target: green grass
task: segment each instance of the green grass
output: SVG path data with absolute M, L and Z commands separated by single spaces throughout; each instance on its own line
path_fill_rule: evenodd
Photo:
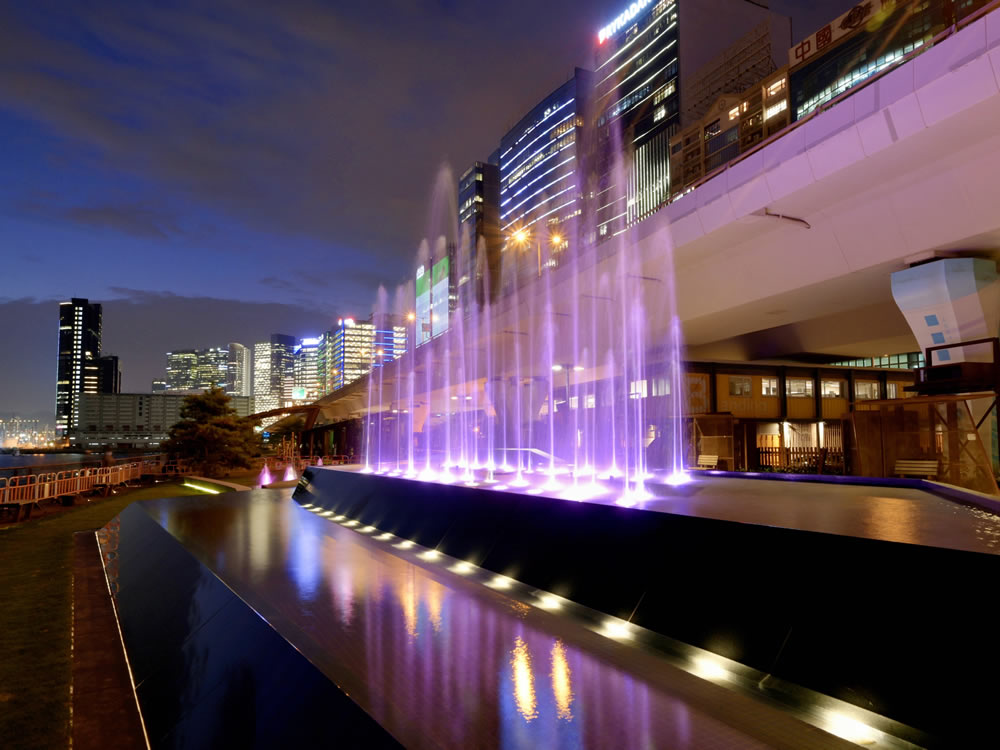
M 195 490 L 176 484 L 163 484 L 137 489 L 54 515 L 0 530 L 0 707 L 0 745 L 9 750 L 16 748 L 52 748 L 68 746 L 71 667 L 70 646 L 72 558 L 72 536 L 75 532 L 100 528 L 135 500 L 198 494 Z M 117 633 L 109 633 L 108 638 L 117 638 Z

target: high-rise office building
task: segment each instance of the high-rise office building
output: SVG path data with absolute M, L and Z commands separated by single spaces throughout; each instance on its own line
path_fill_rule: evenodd
M 589 71 L 577 68 L 571 78 L 545 98 L 517 123 L 501 140 L 499 160 L 501 252 L 506 258 L 507 269 L 516 269 L 515 275 L 506 270 L 501 286 L 506 289 L 515 279 L 520 282 L 541 273 L 545 268 L 556 267 L 567 250 L 577 248 L 581 239 L 583 200 L 583 131 L 589 107 L 592 77 Z
M 253 351 L 253 392 L 255 413 L 291 405 L 294 385 L 294 349 L 296 342 L 295 337 L 279 334 L 272 334 L 269 341 L 255 343 Z
M 355 381 L 372 370 L 390 362 L 399 357 L 406 351 L 406 327 L 392 316 L 387 317 L 376 326 L 371 317 L 368 321 L 358 322 L 351 318 L 340 319 L 336 328 L 332 331 L 331 360 L 332 365 L 331 390 L 336 390 Z
M 81 298 L 74 298 L 59 305 L 59 325 L 56 404 L 55 411 L 57 437 L 64 437 L 79 424 L 79 400 L 82 393 L 100 393 L 104 389 L 120 388 L 120 375 L 113 377 L 118 371 L 116 358 L 110 358 L 102 364 L 100 358 L 102 331 L 102 306 Z
M 482 305 L 487 298 L 492 299 L 499 289 L 501 236 L 499 221 L 499 194 L 500 188 L 499 165 L 499 152 L 495 152 L 489 162 L 476 162 L 464 172 L 459 181 L 459 219 L 464 242 L 469 242 L 469 268 L 461 270 L 457 283 L 460 292 L 465 283 L 474 283 L 477 302 Z
M 251 350 L 247 347 L 232 341 L 228 346 L 228 353 L 226 383 L 226 393 L 231 396 L 252 396 L 252 382 L 251 378 L 252 370 Z
M 669 140 L 689 118 L 698 119 L 721 93 L 740 93 L 750 82 L 747 77 L 766 74 L 781 64 L 773 61 L 785 39 L 790 39 L 790 19 L 770 13 L 765 3 L 731 0 L 641 0 L 631 3 L 598 32 L 594 78 L 593 149 L 587 192 L 589 208 L 595 220 L 597 242 L 612 236 L 661 207 L 670 197 L 670 165 Z M 725 51 L 749 33 L 751 39 L 767 38 L 766 55 L 772 58 L 769 65 L 762 62 L 761 46 L 751 43 L 727 56 Z
M 311 403 L 322 395 L 320 388 L 321 386 L 318 373 L 318 357 L 321 337 L 303 338 L 295 347 L 293 369 L 294 378 L 293 401 L 297 403 Z
M 989 0 L 927 0 L 923 2 L 897 2 L 893 0 L 874 0 L 859 4 L 791 47 L 788 53 L 788 63 L 791 67 L 790 76 L 792 119 L 796 120 L 879 72 L 899 63 L 908 54 L 930 41 L 940 32 L 989 4 Z
M 197 349 L 177 350 L 167 353 L 166 375 L 167 391 L 207 390 L 214 387 L 227 388 L 229 352 L 225 347 L 213 347 L 205 349 Z

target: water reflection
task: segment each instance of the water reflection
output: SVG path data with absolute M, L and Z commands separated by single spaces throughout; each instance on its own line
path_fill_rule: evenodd
M 529 722 L 538 717 L 537 706 L 531 662 L 531 658 L 526 645 L 522 639 L 518 637 L 512 650 L 510 663 L 512 670 L 512 679 L 514 687 L 514 695 L 518 711 L 525 721 Z
M 571 672 L 566 656 L 566 648 L 558 638 L 553 644 L 551 655 L 551 676 L 552 688 L 556 702 L 557 718 L 571 722 L 572 718 L 571 706 L 573 699 L 572 681 Z
M 388 545 L 317 516 L 289 501 L 255 493 L 250 499 L 199 498 L 199 503 L 234 504 L 202 516 L 191 506 L 172 509 L 166 524 L 182 525 L 188 542 L 233 590 L 271 622 L 279 621 L 282 634 L 408 748 L 697 748 L 701 750 L 766 747 L 668 693 L 595 656 L 573 642 L 574 625 L 561 622 L 558 635 L 536 617 L 537 611 L 494 590 L 470 586 L 461 575 L 431 572 L 404 559 L 413 552 L 386 550 Z M 265 543 L 260 527 L 273 529 Z

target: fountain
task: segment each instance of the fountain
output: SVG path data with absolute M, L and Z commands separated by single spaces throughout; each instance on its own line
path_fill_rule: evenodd
M 295 469 L 293 463 L 289 463 L 286 467 L 283 474 L 282 481 L 293 481 L 297 479 L 297 474 Z
M 264 487 L 270 484 L 274 481 L 273 475 L 272 475 L 266 462 L 265 462 L 260 473 L 259 474 L 257 480 L 257 485 L 260 487 Z
M 569 239 L 552 234 L 546 239 L 540 226 L 524 227 L 510 234 L 501 256 L 499 284 L 491 284 L 485 250 L 459 228 L 452 172 L 443 166 L 433 188 L 428 236 L 417 249 L 414 282 L 398 287 L 392 301 L 381 286 L 372 313 L 377 330 L 402 322 L 407 332 L 406 352 L 386 362 L 377 338 L 373 341 L 363 424 L 364 472 L 473 486 L 498 484 L 514 491 L 580 500 L 608 497 L 625 507 L 641 506 L 657 485 L 661 494 L 690 480 L 685 468 L 684 391 L 681 336 L 673 278 L 672 247 L 659 247 L 655 266 L 640 253 L 632 230 L 623 230 L 606 242 L 566 251 Z M 628 184 L 621 162 L 614 167 L 616 185 Z

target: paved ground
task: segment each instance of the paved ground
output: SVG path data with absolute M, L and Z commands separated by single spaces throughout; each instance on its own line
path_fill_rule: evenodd
M 128 671 L 96 538 L 92 530 L 73 534 L 73 581 L 72 746 L 76 750 L 109 750 L 144 747 L 146 743 Z
M 995 554 L 1000 554 L 1000 518 L 990 513 L 919 490 L 858 485 L 837 485 L 808 482 L 710 477 L 702 478 L 646 503 L 644 507 L 650 510 L 798 529 Z

